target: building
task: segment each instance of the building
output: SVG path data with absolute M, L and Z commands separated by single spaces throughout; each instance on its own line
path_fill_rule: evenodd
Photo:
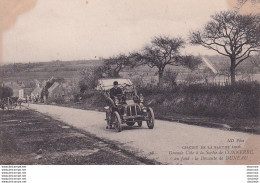
M 36 89 L 35 87 L 34 89 L 31 93 L 31 97 L 33 101 L 39 101 L 41 97 L 42 88 L 40 86 L 38 82 L 36 85 Z
M 18 93 L 20 93 L 18 95 L 19 99 L 24 99 L 24 89 L 19 89 Z
M 57 83 L 59 82 L 54 82 L 52 86 L 48 89 L 48 100 L 50 101 L 54 101 L 63 96 L 64 94 L 61 84 Z
M 132 82 L 136 85 L 140 85 L 144 86 L 151 85 L 157 85 L 158 83 L 158 77 L 156 68 L 151 68 L 147 66 L 140 66 L 140 67 L 128 69 L 123 69 L 120 73 L 120 75 L 122 78 L 131 79 Z

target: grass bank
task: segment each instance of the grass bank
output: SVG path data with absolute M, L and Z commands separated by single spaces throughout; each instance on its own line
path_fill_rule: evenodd
M 225 118 L 234 119 L 242 119 L 259 118 L 260 87 L 258 83 L 238 83 L 237 85 L 233 86 L 200 85 L 200 84 L 185 86 L 187 85 L 179 85 L 172 89 L 144 88 L 140 88 L 139 90 L 146 98 L 146 103 L 152 106 L 158 112 L 163 115 L 168 115 L 174 113 L 189 115 L 211 117 Z

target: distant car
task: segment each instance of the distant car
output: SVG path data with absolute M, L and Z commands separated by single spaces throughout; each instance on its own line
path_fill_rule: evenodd
M 107 106 L 105 107 L 106 111 L 107 128 L 112 128 L 116 129 L 119 133 L 122 129 L 122 124 L 125 124 L 129 126 L 134 126 L 136 122 L 140 128 L 142 124 L 145 120 L 149 129 L 153 129 L 155 121 L 154 117 L 154 113 L 152 108 L 144 106 L 143 102 L 144 98 L 142 94 L 138 95 L 134 86 L 130 79 L 99 79 L 98 81 L 97 90 L 102 92 L 106 98 Z M 113 88 L 113 84 L 114 80 L 118 82 L 118 86 L 122 89 L 122 94 L 118 95 L 113 99 L 110 96 L 110 89 Z

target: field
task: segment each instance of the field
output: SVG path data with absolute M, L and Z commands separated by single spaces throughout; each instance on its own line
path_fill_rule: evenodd
M 0 67 L 0 72 L 2 75 L 3 80 L 6 82 L 15 82 L 18 80 L 21 82 L 25 82 L 32 81 L 36 79 L 40 81 L 47 80 L 52 76 L 56 77 L 54 78 L 60 77 L 69 80 L 75 76 L 77 76 L 79 71 L 86 68 L 91 68 L 102 65 L 102 61 L 96 60 L 87 60 L 85 61 L 54 61 L 50 62 L 30 63 L 24 63 L 12 64 L 4 65 Z

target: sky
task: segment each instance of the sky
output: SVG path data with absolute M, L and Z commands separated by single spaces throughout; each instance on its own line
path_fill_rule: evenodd
M 220 11 L 228 9 L 228 4 L 226 0 L 87 0 L 38 0 L 34 8 L 18 17 L 14 25 L 3 33 L 2 44 L 2 59 L 4 64 L 19 62 L 33 62 L 59 60 L 65 61 L 74 60 L 82 60 L 104 58 L 117 55 L 121 53 L 127 53 L 140 50 L 151 41 L 154 36 L 166 35 L 172 37 L 176 37 L 181 36 L 186 39 L 190 31 L 200 29 L 210 20 L 210 15 Z M 187 46 L 183 51 L 183 54 L 191 53 L 196 55 L 203 54 L 216 54 L 203 48 L 191 46 Z

